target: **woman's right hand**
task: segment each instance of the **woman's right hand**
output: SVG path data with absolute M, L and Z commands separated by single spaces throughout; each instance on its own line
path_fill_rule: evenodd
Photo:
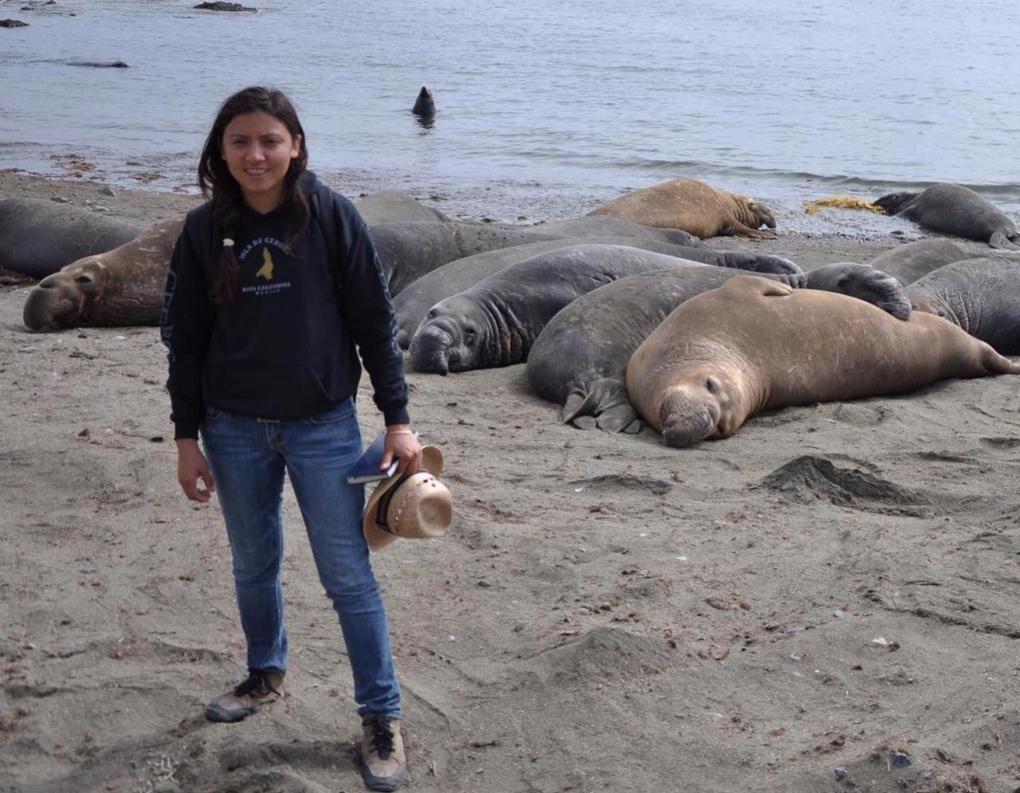
M 185 438 L 177 440 L 178 461 L 177 472 L 178 480 L 186 496 L 191 500 L 202 503 L 208 502 L 215 491 L 215 487 L 210 469 L 207 461 L 200 449 L 196 439 Z M 199 488 L 199 479 L 205 487 Z

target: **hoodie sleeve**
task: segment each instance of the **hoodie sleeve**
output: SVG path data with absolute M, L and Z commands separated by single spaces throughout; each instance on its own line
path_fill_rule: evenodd
M 160 320 L 162 342 L 168 349 L 169 374 L 167 384 L 171 400 L 171 420 L 175 426 L 175 439 L 197 438 L 204 411 L 202 388 L 202 375 L 206 352 L 214 324 L 215 314 L 209 295 L 205 269 L 195 249 L 193 232 L 189 221 L 177 241 L 171 259 L 165 287 Z
M 352 204 L 342 196 L 334 195 L 335 226 L 340 230 L 341 256 L 341 309 L 373 386 L 375 403 L 384 416 L 386 425 L 409 423 L 408 405 L 408 389 L 404 378 L 403 356 L 396 342 L 396 323 L 394 310 L 377 253 L 364 222 Z

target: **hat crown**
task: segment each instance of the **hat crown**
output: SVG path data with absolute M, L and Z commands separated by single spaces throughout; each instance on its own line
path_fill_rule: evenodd
M 422 466 L 415 474 L 396 475 L 378 484 L 367 501 L 363 522 L 364 534 L 371 550 L 380 550 L 398 538 L 417 539 L 438 537 L 445 533 L 452 520 L 452 497 L 448 489 L 437 477 L 443 473 L 443 455 L 437 447 L 426 446 L 422 448 Z
M 446 486 L 431 474 L 426 472 L 419 472 L 397 486 L 397 491 L 387 510 L 386 519 L 389 528 L 398 536 L 407 538 L 439 536 L 446 531 L 452 518 L 452 500 Z

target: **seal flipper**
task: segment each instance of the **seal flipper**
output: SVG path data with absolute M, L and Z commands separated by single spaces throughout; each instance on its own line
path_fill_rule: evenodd
M 596 417 L 595 426 L 607 432 L 622 432 L 637 418 L 637 414 L 630 402 L 625 386 L 621 380 L 610 378 L 601 378 L 592 382 L 586 389 L 581 385 L 572 386 L 561 412 L 561 421 L 582 429 L 591 429 L 591 421 L 580 421 L 581 417 L 592 416 Z
M 1013 243 L 1012 240 L 1015 237 L 1020 237 L 1020 235 L 1015 234 L 1011 235 L 1000 229 L 992 234 L 988 242 L 990 247 L 998 249 L 1015 250 L 1020 249 L 1020 247 Z
M 734 220 L 722 234 L 722 236 L 738 236 L 747 237 L 753 239 L 777 239 L 779 235 L 770 231 L 762 231 L 752 228 Z

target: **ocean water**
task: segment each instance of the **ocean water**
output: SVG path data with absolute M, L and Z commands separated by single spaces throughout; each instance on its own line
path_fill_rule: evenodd
M 408 189 L 454 214 L 530 221 L 578 215 L 625 191 L 680 177 L 695 178 L 764 200 L 779 211 L 782 226 L 804 226 L 803 201 L 841 193 L 867 198 L 944 180 L 970 185 L 1015 217 L 1020 215 L 1020 72 L 1013 32 L 1020 30 L 1020 4 L 1007 0 L 885 0 L 725 0 L 583 0 L 372 0 L 243 0 L 258 13 L 219 13 L 193 10 L 194 0 L 60 0 L 48 7 L 38 0 L 2 0 L 0 16 L 26 20 L 30 27 L 0 30 L 0 167 L 105 180 L 160 190 L 193 190 L 195 165 L 206 132 L 222 99 L 241 86 L 257 83 L 277 85 L 294 98 L 306 127 L 312 168 L 349 193 L 390 188 Z M 432 125 L 423 125 L 409 110 L 422 84 L 432 88 L 439 109 Z M 845 211 L 828 213 L 834 225 L 872 222 Z M 126 61 L 127 69 L 91 68 L 80 62 Z

